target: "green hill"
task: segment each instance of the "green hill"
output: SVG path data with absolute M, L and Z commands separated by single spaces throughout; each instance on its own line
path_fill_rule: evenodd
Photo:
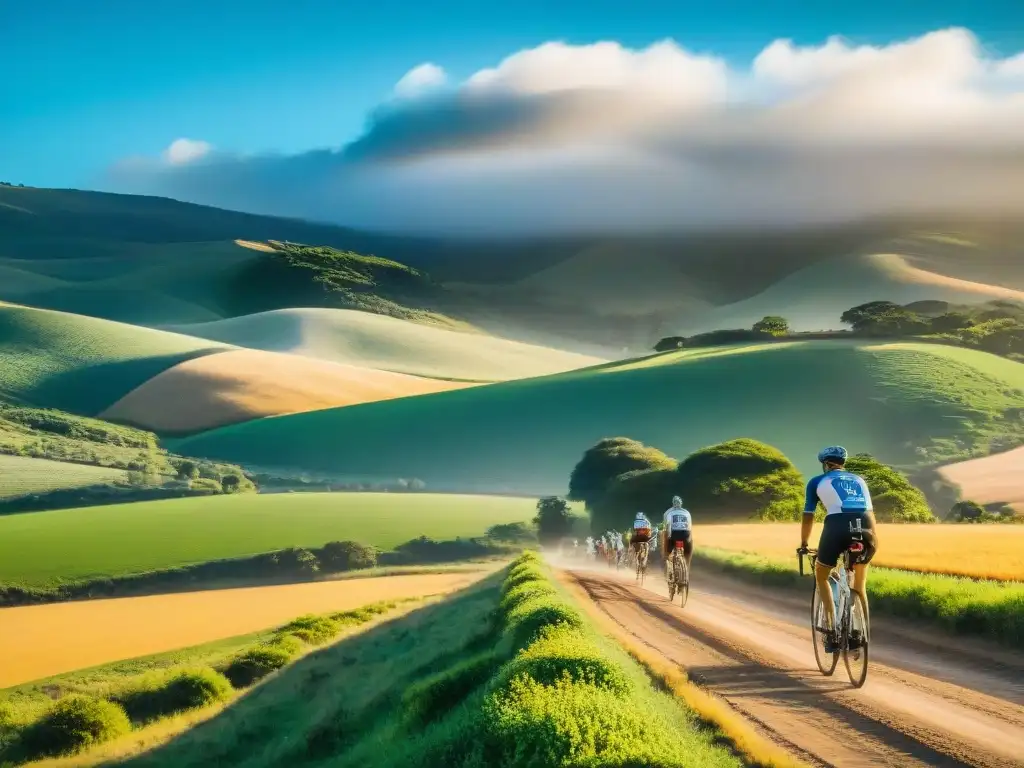
M 16 456 L 0 455 L 0 500 L 64 489 L 79 488 L 123 481 L 127 478 L 127 473 L 123 470 Z
M 1021 434 L 1020 425 L 1007 417 L 1024 406 L 1024 364 L 976 351 L 930 344 L 859 343 L 838 341 L 785 343 L 691 350 L 555 376 L 372 404 L 267 419 L 208 432 L 178 442 L 179 451 L 267 467 L 298 467 L 353 478 L 379 476 L 420 477 L 431 490 L 562 492 L 571 469 L 584 450 L 604 436 L 625 435 L 656 446 L 677 457 L 730 438 L 751 437 L 779 447 L 805 472 L 815 471 L 814 457 L 820 446 L 840 442 L 857 452 L 867 451 L 888 462 L 910 466 L 934 463 L 948 458 L 988 452 L 991 438 Z
M 225 349 L 225 345 L 201 339 L 94 318 L 9 304 L 0 302 L 0 396 L 27 404 L 55 408 L 85 415 L 95 415 L 156 374 L 183 361 Z
M 601 363 L 601 359 L 479 334 L 466 333 L 381 315 L 350 310 L 305 308 L 273 311 L 208 323 L 174 326 L 176 331 L 229 344 L 272 351 L 292 352 L 337 362 L 435 378 L 481 381 L 501 381 L 556 373 Z

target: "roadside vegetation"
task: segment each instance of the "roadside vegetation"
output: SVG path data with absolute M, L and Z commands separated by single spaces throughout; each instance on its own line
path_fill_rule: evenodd
M 248 765 L 359 766 L 583 766 L 587 765 L 704 766 L 778 765 L 744 758 L 722 741 L 722 734 L 652 682 L 652 677 L 613 641 L 600 634 L 551 580 L 535 554 L 520 557 L 510 570 L 456 596 L 321 651 L 271 679 L 208 723 L 129 763 L 136 766 Z M 358 670 L 358 674 L 337 674 L 340 669 Z
M 144 740 L 146 729 L 170 718 L 234 700 L 237 694 L 316 648 L 334 640 L 337 635 L 419 599 L 372 603 L 361 608 L 324 615 L 303 616 L 273 630 L 59 676 L 0 691 L 0 765 L 17 765 L 42 758 L 73 755 L 122 737 Z
M 933 626 L 958 634 L 979 636 L 1017 649 L 1024 643 L 1024 583 L 1013 581 L 996 581 L 911 572 L 879 567 L 872 569 L 868 584 L 868 600 L 871 611 Z M 809 577 L 800 577 L 794 555 L 790 560 L 698 547 L 694 554 L 697 569 L 707 567 L 762 586 L 786 588 L 809 594 L 812 582 Z

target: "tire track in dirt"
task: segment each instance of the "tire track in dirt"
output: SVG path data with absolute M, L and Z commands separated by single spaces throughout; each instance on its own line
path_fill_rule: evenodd
M 618 574 L 569 566 L 565 576 L 575 581 L 601 609 L 642 642 L 686 669 L 692 680 L 716 693 L 771 738 L 819 766 L 921 766 L 1001 768 L 1024 765 L 1024 678 L 1014 656 L 995 662 L 968 660 L 957 666 L 955 653 L 937 654 L 923 646 L 902 654 L 876 637 L 868 683 L 861 690 L 852 689 L 841 663 L 832 678 L 824 678 L 815 667 L 808 630 L 803 625 L 795 598 L 777 606 L 775 594 L 760 602 L 751 588 L 704 572 L 697 577 L 685 610 L 668 602 L 661 581 L 654 579 L 643 589 Z M 943 681 L 930 676 L 934 669 L 950 670 Z M 910 663 L 901 668 L 901 657 L 909 657 Z M 885 626 L 884 617 L 874 623 Z

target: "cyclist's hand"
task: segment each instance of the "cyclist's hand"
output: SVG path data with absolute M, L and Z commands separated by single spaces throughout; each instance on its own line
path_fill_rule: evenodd
M 805 555 L 809 552 L 808 548 L 807 543 L 802 543 L 796 551 L 798 555 Z

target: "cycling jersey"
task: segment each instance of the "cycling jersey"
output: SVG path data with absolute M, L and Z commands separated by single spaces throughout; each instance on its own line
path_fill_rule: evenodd
M 692 520 L 691 513 L 687 510 L 683 508 L 676 509 L 674 507 L 667 510 L 664 515 L 664 529 L 669 532 L 676 531 L 689 531 L 692 527 Z
M 863 478 L 845 470 L 837 469 L 815 477 L 810 480 L 806 487 L 805 514 L 813 514 L 816 510 L 819 500 L 825 509 L 826 516 L 843 513 L 865 513 L 873 510 L 870 492 Z
M 651 524 L 649 520 L 645 517 L 641 518 L 635 519 L 633 525 L 634 530 L 645 529 L 650 530 Z

